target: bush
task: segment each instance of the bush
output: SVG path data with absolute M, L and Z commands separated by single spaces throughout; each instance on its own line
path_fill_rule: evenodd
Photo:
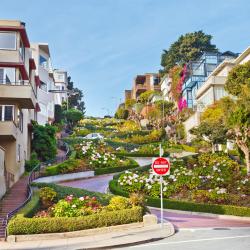
M 53 205 L 54 200 L 55 201 L 57 194 L 52 188 L 48 187 L 43 187 L 45 188 L 41 188 L 40 191 L 39 197 L 42 205 L 44 207 L 42 208 L 47 208 Z
M 115 196 L 113 197 L 112 197 L 108 206 L 109 209 L 111 210 L 115 210 L 128 209 L 130 207 L 130 203 L 128 199 L 121 196 Z
M 89 196 L 95 196 L 99 202 L 103 205 L 107 205 L 109 202 L 109 201 L 113 195 L 99 193 L 97 192 L 93 192 L 86 190 L 78 188 L 75 188 L 63 186 L 51 183 L 32 183 L 32 187 L 33 186 L 40 188 L 45 187 L 49 187 L 53 189 L 57 194 L 57 198 L 59 199 L 63 199 L 69 194 L 71 194 L 76 197 Z
M 129 169 L 133 169 L 138 167 L 138 164 L 136 163 L 134 164 L 133 164 L 126 166 L 113 167 L 99 168 L 95 169 L 95 175 L 101 175 L 111 173 L 115 173 L 124 171 Z
M 51 176 L 61 174 L 72 173 L 81 171 L 85 171 L 89 169 L 89 168 L 83 160 L 76 159 L 72 159 L 72 157 L 70 157 L 70 159 L 56 165 L 47 167 L 45 170 L 45 175 L 47 176 Z
M 30 172 L 41 162 L 38 160 L 36 152 L 32 152 L 30 158 L 30 160 L 26 161 L 25 162 L 25 171 Z
M 141 207 L 133 207 L 133 208 L 114 211 L 103 212 L 82 217 L 68 217 L 36 218 L 25 218 L 20 214 L 10 220 L 8 224 L 7 230 L 9 235 L 37 234 L 48 233 L 52 233 L 67 232 L 95 228 L 111 226 L 132 223 L 137 222 L 141 222 L 143 218 L 143 212 Z
M 175 200 L 167 199 L 163 199 L 163 207 L 167 209 L 171 209 L 187 211 L 204 212 L 209 213 L 222 214 L 229 215 L 242 216 L 249 217 L 250 215 L 250 208 L 246 207 L 233 206 L 229 205 L 224 205 L 208 204 L 191 202 Z M 112 193 L 118 195 L 124 196 L 125 197 L 129 197 L 129 193 L 121 189 L 118 185 L 118 184 L 117 180 L 112 180 L 109 184 L 109 188 Z M 146 202 L 148 206 L 156 207 L 160 207 L 160 198 L 155 198 L 147 196 L 145 196 L 147 202 Z
M 197 152 L 196 148 L 183 144 L 182 145 L 183 150 L 190 152 L 196 153 Z

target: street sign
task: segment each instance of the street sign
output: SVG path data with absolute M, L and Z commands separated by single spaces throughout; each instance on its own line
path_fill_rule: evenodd
M 170 173 L 170 162 L 168 158 L 159 157 L 157 158 L 153 158 L 152 168 L 155 174 L 162 176 L 167 175 L 171 174 Z

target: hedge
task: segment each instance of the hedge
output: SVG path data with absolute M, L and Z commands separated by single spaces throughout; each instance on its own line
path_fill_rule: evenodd
M 141 153 L 137 152 L 133 153 L 126 152 L 126 153 L 119 152 L 115 153 L 117 152 L 113 153 L 117 156 L 121 156 L 134 157 L 159 157 L 159 154 L 149 154 Z M 164 153 L 163 157 L 167 157 L 169 156 L 169 152 L 164 152 Z
M 62 199 L 66 197 L 67 195 L 71 194 L 77 197 L 86 196 L 91 196 L 91 197 L 95 196 L 102 205 L 107 205 L 112 197 L 114 195 L 107 194 L 103 194 L 98 192 L 94 192 L 78 188 L 68 187 L 59 185 L 52 183 L 33 183 L 30 185 L 40 188 L 45 187 L 49 187 L 54 189 L 57 193 L 57 197 L 58 199 Z M 28 202 L 27 206 L 29 204 Z
M 97 175 L 101 175 L 111 173 L 123 172 L 123 171 L 136 168 L 137 167 L 139 166 L 137 165 L 130 165 L 128 166 L 112 167 L 103 168 L 99 168 L 95 169 L 94 174 Z
M 207 204 L 191 202 L 175 200 L 165 199 L 163 199 L 163 207 L 169 209 L 181 210 L 188 211 L 202 212 L 218 214 L 232 215 L 239 216 L 249 217 L 250 215 L 250 208 L 248 207 L 243 207 L 228 205 Z M 129 193 L 121 189 L 118 185 L 118 181 L 116 180 L 111 180 L 109 183 L 109 188 L 112 193 L 116 195 L 120 195 L 122 196 L 129 197 Z M 149 206 L 156 207 L 160 208 L 160 198 L 155 198 L 147 196 L 146 197 L 147 205 Z
M 8 224 L 7 231 L 9 235 L 37 234 L 48 233 L 53 233 L 66 232 L 96 228 L 118 225 L 131 223 L 136 222 L 141 222 L 143 219 L 143 211 L 141 207 L 132 207 L 134 208 L 105 212 L 101 212 L 96 214 L 80 217 L 61 217 L 39 218 L 26 218 L 21 214 L 18 215 L 11 219 Z

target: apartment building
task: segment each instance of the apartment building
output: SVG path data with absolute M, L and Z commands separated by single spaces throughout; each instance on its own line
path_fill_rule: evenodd
M 160 90 L 160 79 L 159 74 L 155 73 L 147 73 L 143 75 L 137 75 L 134 80 L 132 89 L 131 94 L 131 98 L 133 99 L 137 99 L 140 95 L 141 94 L 149 90 L 161 91 Z
M 24 172 L 24 168 L 25 160 L 30 158 L 30 147 L 32 134 L 31 131 L 31 120 L 36 120 L 37 114 L 39 107 L 37 103 L 37 83 L 35 80 L 35 75 L 36 65 L 32 56 L 30 48 L 30 44 L 24 23 L 19 21 L 0 20 L 0 197 L 4 194 L 6 190 L 14 184 Z
M 162 78 L 160 83 L 162 95 L 163 95 L 165 101 L 174 101 L 171 91 L 171 87 L 172 81 L 171 77 L 167 74 L 165 74 Z
M 40 87 L 37 92 L 37 99 L 40 107 L 40 111 L 37 115 L 37 122 L 42 125 L 51 124 L 54 120 L 54 107 L 55 103 L 54 98 L 54 93 L 50 92 L 50 91 L 55 89 L 55 86 L 52 66 L 51 64 L 51 60 L 49 46 L 47 43 L 31 43 L 32 56 L 37 66 L 36 69 L 37 80 L 40 82 Z
M 197 105 L 197 109 L 193 116 L 191 116 L 188 120 L 184 122 L 185 129 L 187 134 L 187 141 L 190 141 L 192 139 L 192 135 L 190 135 L 189 130 L 196 126 L 200 125 L 200 115 L 209 105 L 213 104 L 217 101 L 226 96 L 228 96 L 228 94 L 224 88 L 225 83 L 228 75 L 232 68 L 238 64 L 242 64 L 250 60 L 250 46 L 245 51 L 236 57 L 228 57 L 216 67 L 206 79 L 200 88 L 196 91 L 195 101 Z
M 63 70 L 55 69 L 53 72 L 54 79 L 55 83 L 55 89 L 57 92 L 56 91 L 54 96 L 55 100 L 55 104 L 60 105 L 62 105 L 63 102 L 67 102 L 68 98 L 67 88 L 68 86 L 68 76 L 67 71 Z

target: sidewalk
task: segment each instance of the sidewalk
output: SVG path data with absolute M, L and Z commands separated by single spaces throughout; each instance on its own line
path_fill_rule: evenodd
M 22 242 L 11 243 L 7 242 L 0 242 L 0 250 L 15 249 L 20 249 L 24 250 L 35 249 L 56 249 L 60 250 L 81 249 L 98 249 L 124 246 L 132 244 L 136 244 L 149 242 L 165 238 L 170 236 L 174 234 L 173 227 L 167 222 L 162 230 L 159 224 L 142 228 L 138 228 L 116 232 L 102 234 L 98 234 L 89 236 L 73 238 L 68 238 L 53 240 L 26 241 Z

